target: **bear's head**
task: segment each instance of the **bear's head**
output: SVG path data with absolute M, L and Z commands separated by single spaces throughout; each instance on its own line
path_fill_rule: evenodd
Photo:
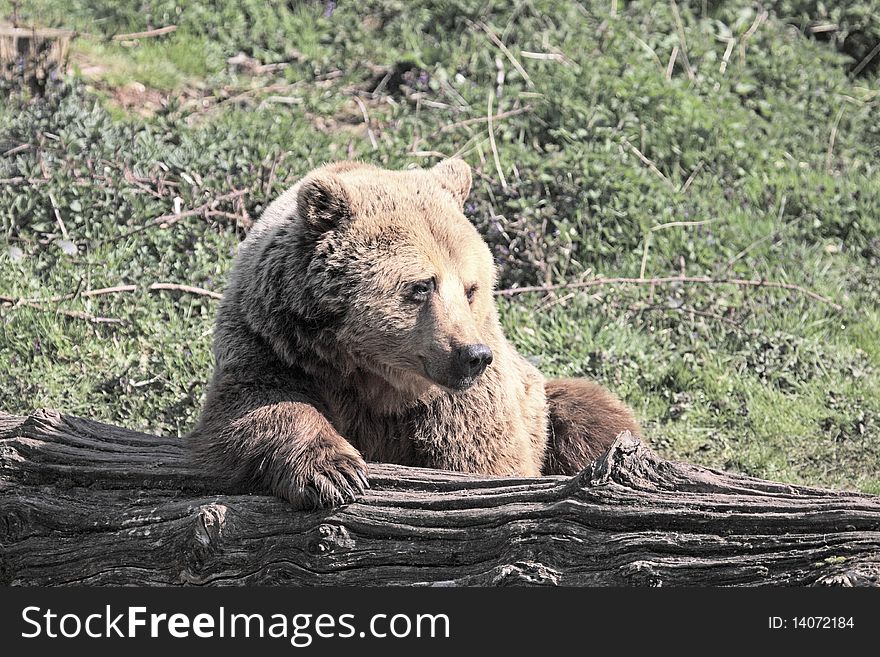
M 295 227 L 302 250 L 307 250 L 309 262 L 305 282 L 316 311 L 337 318 L 332 329 L 337 346 L 358 366 L 378 375 L 398 391 L 417 390 L 428 385 L 458 393 L 471 387 L 491 364 L 498 326 L 493 296 L 495 270 L 490 250 L 461 210 L 471 187 L 471 168 L 460 159 L 448 159 L 429 169 L 391 171 L 353 162 L 331 164 L 314 171 L 299 183 L 296 199 Z

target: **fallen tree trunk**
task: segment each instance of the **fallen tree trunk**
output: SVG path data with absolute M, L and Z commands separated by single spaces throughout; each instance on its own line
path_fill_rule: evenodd
M 218 488 L 216 482 L 188 464 L 179 439 L 157 437 L 45 410 L 23 417 L 0 414 L 0 584 L 27 585 L 191 585 L 278 584 L 305 585 L 786 585 L 880 585 L 880 497 L 786 485 L 662 460 L 633 437 L 623 434 L 607 454 L 578 476 L 531 479 L 491 478 L 380 464 L 371 465 L 371 489 L 361 501 L 332 511 L 298 512 L 274 497 Z

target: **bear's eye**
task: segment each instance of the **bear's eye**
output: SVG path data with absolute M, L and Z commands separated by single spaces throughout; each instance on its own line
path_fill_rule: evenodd
M 409 287 L 409 291 L 408 296 L 409 300 L 418 303 L 426 302 L 436 289 L 435 279 L 431 278 L 426 280 L 414 282 Z
M 469 302 L 473 302 L 477 292 L 478 288 L 478 284 L 471 284 L 466 290 L 466 296 Z

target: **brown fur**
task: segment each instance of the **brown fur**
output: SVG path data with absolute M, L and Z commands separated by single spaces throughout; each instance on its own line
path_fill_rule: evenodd
M 631 414 L 618 400 L 595 384 L 576 380 L 546 384 L 541 374 L 513 349 L 500 330 L 492 293 L 495 275 L 491 252 L 460 210 L 471 186 L 470 168 L 459 160 L 447 160 L 429 170 L 389 171 L 358 163 L 340 163 L 318 168 L 271 204 L 242 244 L 219 311 L 214 335 L 215 371 L 201 417 L 187 441 L 197 461 L 227 479 L 267 489 L 302 508 L 351 502 L 366 486 L 366 459 L 484 474 L 532 476 L 579 471 L 623 429 L 638 429 Z M 469 344 L 491 348 L 492 361 L 482 374 L 463 368 L 460 354 Z
M 550 415 L 550 431 L 547 455 L 543 469 L 543 474 L 572 474 L 580 471 L 605 452 L 620 432 L 628 430 L 636 434 L 640 433 L 640 428 L 631 410 L 612 394 L 594 382 L 584 379 L 558 379 L 546 381 L 545 387 Z

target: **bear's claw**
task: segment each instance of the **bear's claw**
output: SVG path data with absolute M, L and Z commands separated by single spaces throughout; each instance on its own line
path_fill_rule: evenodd
M 369 484 L 366 475 L 366 465 L 354 449 L 350 448 L 352 452 L 332 455 L 323 454 L 305 467 L 300 468 L 300 473 L 295 475 L 285 497 L 298 509 L 316 509 L 342 505 L 353 502 L 364 493 Z

